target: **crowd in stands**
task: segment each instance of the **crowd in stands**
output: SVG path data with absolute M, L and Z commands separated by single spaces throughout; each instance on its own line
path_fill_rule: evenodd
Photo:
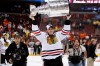
M 21 37 L 23 42 L 27 44 L 27 45 L 31 45 L 33 41 L 34 42 L 39 42 L 35 39 L 34 38 L 36 37 L 32 37 L 31 34 L 32 31 L 31 28 L 32 21 L 26 16 L 28 15 L 19 15 L 5 14 L 0 14 L 1 15 L 0 22 L 0 33 L 1 37 L 7 37 L 5 38 L 8 42 L 8 38 L 10 43 L 13 41 L 14 37 L 14 35 L 19 33 L 22 37 Z M 98 39 L 98 43 L 100 41 L 99 36 L 95 36 L 93 33 L 89 34 L 87 34 L 86 30 L 83 28 L 87 28 L 84 26 L 80 27 L 80 26 L 77 28 L 82 28 L 78 30 L 80 31 L 75 31 L 75 29 L 73 29 L 73 26 L 72 28 L 73 30 L 71 31 L 69 40 L 71 41 L 75 40 L 73 39 L 76 38 L 76 37 L 82 40 L 86 38 L 86 39 L 90 39 L 96 37 L 94 38 Z M 59 30 L 57 27 L 59 23 L 60 22 L 58 22 L 56 27 L 54 28 L 57 29 Z M 60 20 L 56 20 L 52 19 L 54 20 L 52 21 L 53 20 L 51 20 L 54 24 L 54 22 L 53 21 L 57 21 L 58 21 Z M 40 25 L 40 29 L 42 29 L 42 27 L 45 27 Z M 74 22 L 72 22 L 72 26 L 73 25 Z M 42 21 L 41 24 L 43 23 L 44 24 Z M 28 46 L 31 47 L 33 46 Z M 43 21 L 45 21 L 44 19 Z M 34 51 L 36 51 L 35 49 Z
M 13 43 L 14 37 L 14 35 L 19 34 L 21 35 L 21 41 L 25 43 L 28 46 L 30 55 L 40 55 L 41 53 L 41 48 L 42 48 L 41 44 L 35 37 L 31 35 L 32 31 L 31 29 L 32 21 L 33 20 L 31 20 L 25 15 L 15 15 L 1 14 L 0 21 L 0 46 L 1 46 L 0 49 L 2 47 L 1 45 L 4 44 L 5 47 L 2 49 L 7 49 L 7 48 L 12 41 Z M 79 41 L 79 45 L 81 45 L 85 47 L 87 54 L 86 58 L 87 57 L 90 61 L 90 57 L 95 60 L 95 56 L 96 57 L 99 55 L 95 53 L 97 49 L 96 48 L 97 44 L 98 46 L 100 42 L 100 37 L 99 37 L 100 35 L 95 35 L 94 29 L 92 32 L 94 33 L 90 33 L 88 34 L 86 30 L 89 30 L 90 32 L 89 28 L 86 27 L 86 25 L 90 26 L 92 24 L 87 24 L 83 23 L 82 25 L 82 23 L 78 23 L 79 25 L 74 25 L 74 22 L 70 22 L 72 23 L 71 26 L 72 24 L 72 29 L 69 36 L 66 37 L 68 38 L 65 38 L 62 42 L 64 48 L 64 52 L 65 54 L 69 52 L 69 49 L 73 47 L 77 39 Z M 52 23 L 51 21 L 52 24 L 56 24 L 55 25 L 55 30 L 59 30 L 63 27 L 60 27 L 63 25 L 59 22 L 55 23 L 57 24 L 54 23 L 54 21 L 58 21 L 60 20 L 53 20 L 53 22 L 51 19 Z M 45 20 L 45 19 L 41 20 L 45 22 L 41 22 L 39 26 L 42 31 L 43 26 L 44 27 L 42 24 L 46 23 Z M 97 21 L 94 21 L 94 25 L 91 26 L 96 29 L 96 28 L 100 28 L 99 27 L 95 27 L 93 26 L 97 25 Z M 1 41 L 4 40 L 4 42 L 2 43 Z M 98 24 L 99 26 L 99 22 L 98 20 Z M 75 27 L 77 26 L 77 30 Z M 37 21 L 39 21 L 38 19 Z M 84 54 L 83 55 L 84 57 Z
M 31 27 L 32 23 L 31 25 L 31 20 L 28 18 L 24 16 L 26 15 L 18 15 L 14 16 L 16 15 L 13 15 L 9 14 L 11 15 L 5 14 L 1 14 L 0 17 L 1 15 L 0 22 L 0 36 L 0 41 L 3 41 L 3 40 L 1 40 L 2 39 L 4 39 L 4 41 L 3 44 L 6 46 L 5 50 L 9 45 L 9 43 L 10 45 L 12 41 L 13 43 L 14 37 L 16 34 L 20 34 L 21 36 L 21 41 L 25 43 L 25 45 L 26 43 L 28 47 L 31 48 L 35 48 L 32 50 L 32 54 L 36 54 L 34 55 L 39 54 L 40 54 L 41 45 L 39 41 L 36 41 L 38 40 L 34 37 L 32 37 L 30 33 L 32 32 Z

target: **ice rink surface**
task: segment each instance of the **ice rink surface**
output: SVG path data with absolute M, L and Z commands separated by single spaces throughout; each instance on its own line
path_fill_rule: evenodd
M 43 62 L 41 58 L 41 56 L 29 56 L 28 59 L 27 63 L 28 61 L 27 66 L 43 66 Z M 67 60 L 68 56 L 66 55 L 64 55 L 63 58 L 63 62 L 64 66 L 68 66 L 68 58 Z M 94 62 L 94 66 L 100 66 L 100 62 Z M 5 64 L 7 65 L 2 64 L 4 65 L 0 65 L 1 66 L 12 66 L 9 64 Z

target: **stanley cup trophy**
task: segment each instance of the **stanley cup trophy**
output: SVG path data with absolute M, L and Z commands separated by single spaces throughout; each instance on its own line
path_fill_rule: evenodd
M 68 13 L 69 15 L 69 4 L 68 0 L 48 0 L 47 3 L 37 7 L 36 9 L 36 6 L 32 5 L 30 5 L 30 13 L 33 17 L 34 16 L 38 13 L 39 14 L 45 14 L 49 16 L 47 17 L 53 17 L 66 16 Z

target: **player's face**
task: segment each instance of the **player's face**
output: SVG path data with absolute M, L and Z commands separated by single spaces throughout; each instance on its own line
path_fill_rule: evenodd
M 47 32 L 49 35 L 53 35 L 54 33 L 54 28 L 49 28 L 48 30 L 47 28 Z

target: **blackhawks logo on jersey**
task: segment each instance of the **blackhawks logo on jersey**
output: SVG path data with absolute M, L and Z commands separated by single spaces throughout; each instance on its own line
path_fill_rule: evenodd
M 57 37 L 55 36 L 48 36 L 47 39 L 47 43 L 51 45 L 52 44 L 56 44 L 54 43 L 58 42 Z

